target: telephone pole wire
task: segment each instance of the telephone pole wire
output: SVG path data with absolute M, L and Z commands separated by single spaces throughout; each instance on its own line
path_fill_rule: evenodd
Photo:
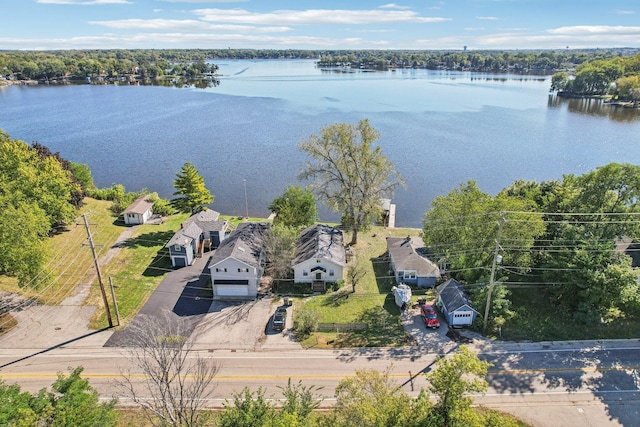
M 486 332 L 491 302 L 491 298 L 493 289 L 495 284 L 495 275 L 497 266 L 498 258 L 498 252 L 501 247 L 499 242 L 501 237 L 502 226 L 506 221 L 504 217 L 504 212 L 500 212 L 500 218 L 497 223 L 498 223 L 498 229 L 497 236 L 495 241 L 496 243 L 492 266 L 491 271 L 490 280 L 485 311 L 483 327 L 483 331 Z
M 113 321 L 111 315 L 106 293 L 100 270 L 99 264 L 92 237 L 88 222 L 86 216 L 86 214 L 82 214 L 83 219 L 88 238 L 88 240 L 92 253 L 97 274 L 97 276 L 106 313 L 109 325 L 109 327 L 113 327 Z

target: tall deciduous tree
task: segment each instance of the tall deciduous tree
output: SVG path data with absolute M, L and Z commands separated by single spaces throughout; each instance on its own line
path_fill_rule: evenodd
M 444 427 L 468 425 L 479 425 L 477 416 L 471 408 L 472 400 L 469 396 L 470 393 L 483 393 L 488 389 L 488 384 L 485 378 L 490 364 L 482 361 L 466 346 L 461 346 L 457 352 L 451 357 L 443 357 L 436 362 L 434 370 L 426 375 L 430 384 L 429 391 L 437 396 L 439 400 L 435 403 L 434 414 L 439 419 L 437 424 Z
M 174 195 L 182 196 L 172 200 L 176 209 L 185 212 L 195 213 L 202 209 L 207 205 L 213 202 L 214 197 L 206 187 L 203 177 L 191 163 L 188 162 L 183 165 L 174 182 L 174 187 L 176 191 Z
M 292 262 L 295 256 L 295 244 L 298 237 L 297 229 L 281 225 L 275 225 L 269 229 L 264 240 L 264 245 L 267 262 L 266 270 L 273 280 L 277 281 L 290 278 L 292 271 Z
M 270 211 L 277 213 L 274 219 L 274 225 L 282 225 L 290 227 L 305 227 L 314 224 L 317 219 L 317 208 L 312 191 L 308 189 L 304 189 L 299 186 L 289 186 L 283 194 L 275 198 L 269 206 Z
M 218 364 L 198 355 L 194 357 L 192 350 L 194 339 L 189 339 L 192 330 L 186 320 L 174 317 L 167 311 L 158 316 L 138 316 L 135 322 L 128 327 L 128 345 L 131 362 L 143 372 L 144 376 L 142 387 L 144 391 L 144 396 L 130 374 L 124 375 L 119 385 L 129 396 L 133 402 L 140 406 L 152 424 L 179 426 L 198 426 L 206 399 L 212 391 L 212 382 L 218 371 Z
M 309 155 L 309 159 L 299 175 L 300 179 L 310 179 L 314 181 L 313 189 L 317 196 L 336 212 L 341 212 L 343 224 L 352 230 L 352 238 L 350 244 L 356 244 L 359 231 L 367 229 L 379 216 L 383 197 L 391 195 L 396 187 L 402 184 L 403 180 L 393 164 L 382 152 L 381 148 L 373 145 L 379 137 L 378 132 L 369 124 L 368 120 L 361 120 L 357 126 L 345 123 L 339 123 L 323 128 L 320 136 L 314 135 L 299 144 L 300 149 Z

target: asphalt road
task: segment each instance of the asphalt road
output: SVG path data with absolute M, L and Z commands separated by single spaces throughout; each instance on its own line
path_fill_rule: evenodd
M 538 344 L 506 346 L 476 346 L 481 358 L 494 364 L 488 377 L 491 389 L 483 396 L 476 396 L 476 403 L 507 411 L 536 426 L 638 426 L 640 418 L 640 347 L 636 340 L 600 344 L 591 342 L 552 345 Z M 276 399 L 279 395 L 279 388 L 290 379 L 319 387 L 327 405 L 331 405 L 335 388 L 340 380 L 360 369 L 390 370 L 391 376 L 409 393 L 415 395 L 428 384 L 421 372 L 428 372 L 439 355 L 418 347 L 406 347 L 397 349 L 377 348 L 336 350 L 238 351 L 229 350 L 196 352 L 221 366 L 209 402 L 210 406 L 221 406 L 225 399 L 246 386 L 252 389 L 263 387 Z M 55 378 L 54 372 L 81 365 L 85 368 L 84 375 L 105 397 L 118 396 L 124 405 L 128 402 L 114 383 L 130 368 L 133 380 L 141 381 L 142 375 L 129 365 L 126 350 L 117 348 L 60 348 L 36 354 L 23 349 L 0 349 L 0 377 L 8 383 L 19 382 L 25 390 L 35 391 L 50 385 Z

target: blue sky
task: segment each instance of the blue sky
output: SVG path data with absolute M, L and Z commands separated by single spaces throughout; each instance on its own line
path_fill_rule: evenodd
M 336 49 L 462 49 L 464 45 L 471 49 L 543 49 L 613 47 L 640 47 L 640 1 L 633 0 L 400 0 L 396 3 L 365 0 L 99 0 L 3 0 L 0 30 L 0 49 L 187 48 Z

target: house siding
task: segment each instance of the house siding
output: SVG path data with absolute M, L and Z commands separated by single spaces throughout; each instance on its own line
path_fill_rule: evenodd
M 327 282 L 336 282 L 343 279 L 343 275 L 344 267 L 337 263 L 322 258 L 318 264 L 318 259 L 312 258 L 294 266 L 294 281 L 298 283 L 311 283 L 315 280 L 318 280 L 315 273 L 319 272 L 321 275 L 321 280 Z M 319 266 L 327 271 L 316 270 L 315 272 L 310 271 Z M 330 275 L 331 271 L 333 271 L 334 275 Z M 307 276 L 303 275 L 306 270 Z
M 229 281 L 247 280 L 248 286 L 248 297 L 254 298 L 257 296 L 257 292 L 259 285 L 259 279 L 262 275 L 262 268 L 257 268 L 233 258 L 227 258 L 209 267 L 212 281 L 214 284 L 216 280 Z M 216 294 L 216 288 L 214 285 L 214 298 L 225 298 L 227 295 Z

